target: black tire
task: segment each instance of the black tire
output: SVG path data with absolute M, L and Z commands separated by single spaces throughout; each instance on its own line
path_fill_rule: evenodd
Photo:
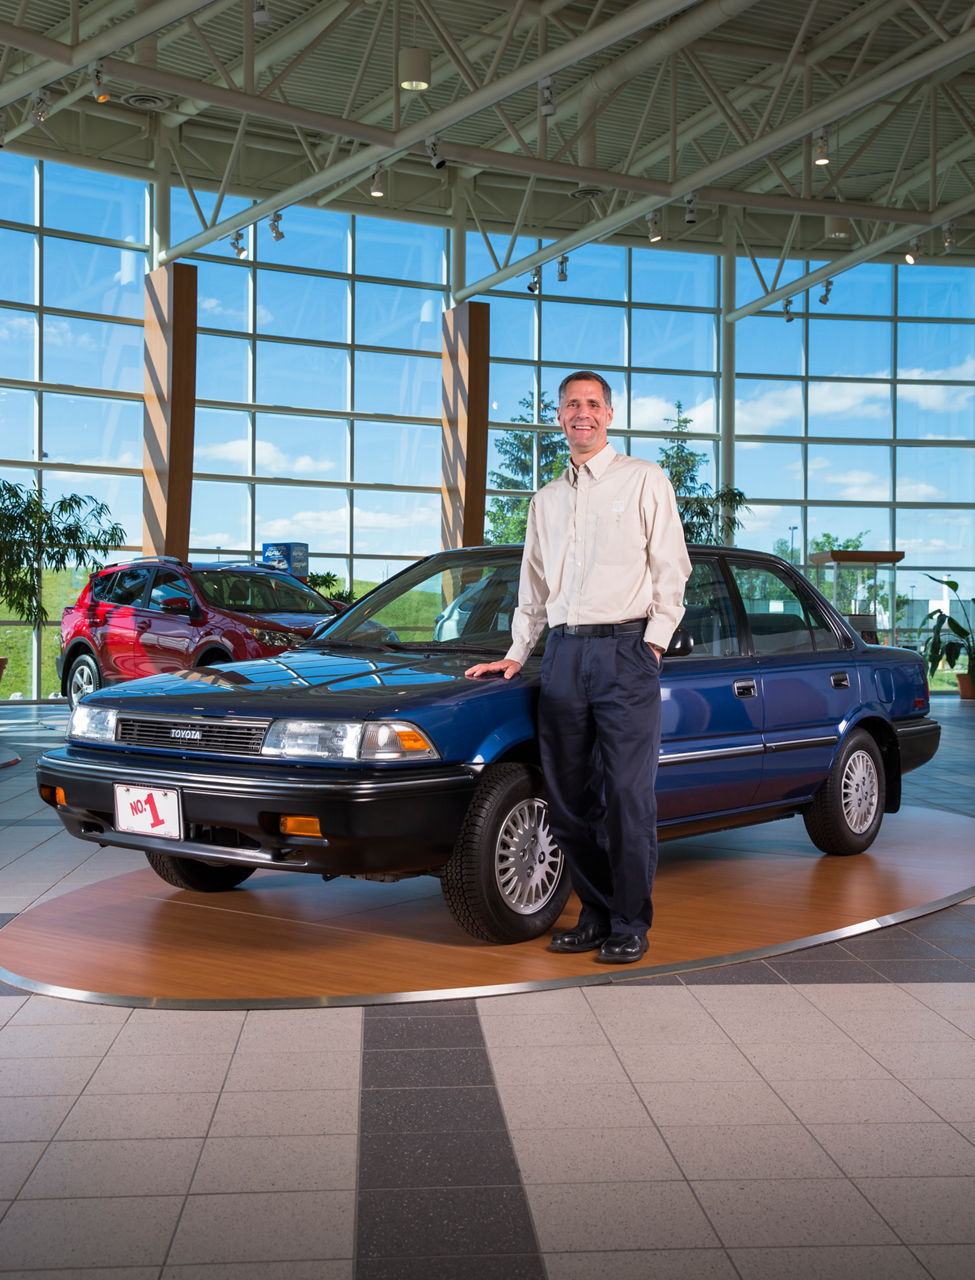
M 502 944 L 525 942 L 545 934 L 561 915 L 571 887 L 561 852 L 548 830 L 547 808 L 537 773 L 526 766 L 513 763 L 488 767 L 473 797 L 453 851 L 442 873 L 442 894 L 454 919 L 471 937 Z
M 88 653 L 82 653 L 75 658 L 70 665 L 66 681 L 66 694 L 69 706 L 73 709 L 86 694 L 101 688 L 103 682 L 99 667 L 94 657 Z
M 232 656 L 222 649 L 216 649 L 205 653 L 196 664 L 197 667 L 206 667 L 225 664 L 232 661 Z
M 150 866 L 164 881 L 177 888 L 203 892 L 221 892 L 231 890 L 248 878 L 254 873 L 255 868 L 225 863 L 213 863 L 178 857 L 146 849 L 145 854 Z
M 871 845 L 879 832 L 884 812 L 885 772 L 881 752 L 870 734 L 861 729 L 853 731 L 842 745 L 830 772 L 803 816 L 807 832 L 814 845 L 827 854 L 843 856 L 860 853 Z

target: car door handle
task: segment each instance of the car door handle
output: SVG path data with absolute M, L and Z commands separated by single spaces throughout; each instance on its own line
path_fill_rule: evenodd
M 831 673 L 830 678 L 831 684 L 834 689 L 850 689 L 850 681 L 848 673 L 844 671 L 836 671 Z
M 757 696 L 757 685 L 755 680 L 750 678 L 735 680 L 733 686 L 735 695 L 740 698 L 748 698 Z
M 137 623 L 136 630 L 140 633 L 144 633 L 150 629 L 151 624 L 148 620 L 144 620 Z

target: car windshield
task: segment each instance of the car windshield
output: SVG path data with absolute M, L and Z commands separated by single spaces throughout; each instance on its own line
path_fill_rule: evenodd
M 502 655 L 509 649 L 511 617 L 517 602 L 521 549 L 515 548 L 501 553 L 487 552 L 482 560 L 458 553 L 447 553 L 416 565 L 382 585 L 321 634 L 321 643 L 413 648 L 447 648 L 485 650 Z
M 333 606 L 315 591 L 298 580 L 275 574 L 242 570 L 195 570 L 192 575 L 193 580 L 208 604 L 220 608 L 245 613 L 297 613 L 332 617 L 335 611 Z

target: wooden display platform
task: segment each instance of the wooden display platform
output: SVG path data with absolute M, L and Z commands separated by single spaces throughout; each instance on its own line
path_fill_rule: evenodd
M 834 934 L 879 927 L 897 913 L 915 914 L 972 893 L 975 819 L 940 811 L 908 809 L 886 819 L 879 839 L 868 853 L 848 858 L 823 857 L 810 844 L 800 819 L 664 844 L 655 894 L 656 918 L 645 965 L 615 968 L 596 964 L 593 957 L 547 953 L 545 940 L 504 947 L 475 942 L 452 922 L 435 881 L 427 878 L 384 884 L 261 871 L 233 892 L 209 895 L 171 889 L 133 854 L 134 871 L 46 900 L 0 929 L 0 978 L 13 985 L 70 998 L 136 1005 L 212 1007 L 384 1002 L 491 993 L 573 983 L 603 982 L 785 950 Z M 574 924 L 578 908 L 572 900 L 562 922 Z

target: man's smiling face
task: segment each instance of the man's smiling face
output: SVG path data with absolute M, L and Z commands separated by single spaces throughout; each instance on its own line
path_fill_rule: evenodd
M 578 467 L 599 452 L 607 443 L 607 430 L 613 418 L 613 409 L 606 404 L 603 389 L 595 380 L 579 379 L 571 382 L 565 387 L 556 418 L 567 439 L 573 461 Z

